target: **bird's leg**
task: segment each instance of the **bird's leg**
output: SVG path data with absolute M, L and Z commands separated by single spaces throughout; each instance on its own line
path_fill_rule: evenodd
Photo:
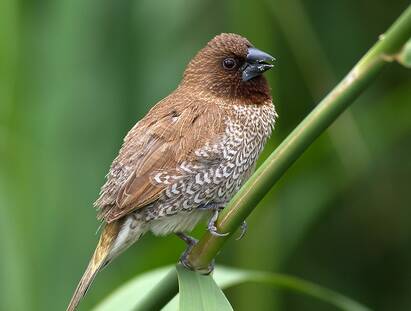
M 198 240 L 181 232 L 179 232 L 175 234 L 187 244 L 187 248 L 186 249 L 181 256 L 179 261 L 186 269 L 190 270 L 194 270 L 192 266 L 188 263 L 188 255 L 193 247 L 197 244 Z M 206 271 L 202 272 L 202 273 L 207 275 L 213 272 L 215 264 L 215 260 L 213 259 Z
M 176 235 L 186 243 L 188 247 L 193 247 L 198 241 L 198 240 L 190 236 L 189 236 L 182 232 L 177 232 Z
M 219 233 L 215 225 L 216 221 L 217 221 L 220 210 L 224 208 L 224 206 L 213 204 L 208 204 L 199 208 L 202 209 L 212 209 L 213 213 L 208 223 L 207 228 L 210 233 L 215 236 L 226 236 L 230 233 Z M 186 268 L 190 270 L 194 270 L 192 266 L 190 265 L 187 257 L 193 247 L 197 244 L 198 240 L 195 239 L 181 232 L 175 234 L 184 241 L 187 245 L 186 249 L 180 258 L 180 263 Z M 203 274 L 209 274 L 214 271 L 215 261 L 214 258 L 205 271 L 202 271 Z M 243 229 L 241 237 L 246 230 L 247 229 Z
M 187 247 L 186 249 L 180 257 L 179 261 L 184 267 L 190 270 L 194 270 L 193 269 L 188 263 L 187 257 L 192 248 L 197 244 L 198 240 L 181 232 L 176 233 L 176 235 L 186 243 Z
M 248 227 L 247 222 L 244 220 L 241 225 L 240 227 L 241 233 L 240 231 L 240 236 L 235 240 L 239 240 L 243 238 L 247 231 Z
M 225 233 L 220 233 L 218 232 L 216 227 L 215 224 L 218 218 L 218 217 L 220 210 L 224 207 L 214 207 L 213 210 L 213 214 L 208 223 L 207 228 L 209 232 L 213 235 L 219 237 L 226 236 L 230 233 L 229 232 Z

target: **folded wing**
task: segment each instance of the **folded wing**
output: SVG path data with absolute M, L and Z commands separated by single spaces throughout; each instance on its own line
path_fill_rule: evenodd
M 204 102 L 174 103 L 171 98 L 167 98 L 155 106 L 127 135 L 118 156 L 113 162 L 105 184 L 95 205 L 99 211 L 99 218 L 107 222 L 111 222 L 124 216 L 137 209 L 144 207 L 158 199 L 166 187 L 166 183 L 157 183 L 153 181 L 154 174 L 163 171 L 169 171 L 179 175 L 177 168 L 183 161 L 190 162 L 196 162 L 195 150 L 202 147 L 208 142 L 214 142 L 224 130 L 223 113 L 219 107 Z M 172 176 L 176 179 L 180 176 Z

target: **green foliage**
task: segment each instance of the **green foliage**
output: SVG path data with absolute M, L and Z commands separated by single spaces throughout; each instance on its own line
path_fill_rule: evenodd
M 117 310 L 128 311 L 132 311 L 137 304 L 142 300 L 147 293 L 151 291 L 161 278 L 164 277 L 171 267 L 167 266 L 168 267 L 164 267 L 152 270 L 136 277 L 128 282 L 124 284 L 117 290 L 108 296 L 100 303 L 92 310 L 94 311 L 112 311 Z
M 367 311 L 369 309 L 354 301 L 340 294 L 307 281 L 302 280 L 298 278 L 280 274 L 258 271 L 240 269 L 218 266 L 212 276 L 205 276 L 189 271 L 177 265 L 180 287 L 180 293 L 161 310 L 165 311 L 186 310 L 232 310 L 228 302 L 219 288 L 225 289 L 235 286 L 250 282 L 265 285 L 297 292 L 322 301 L 336 307 L 340 310 L 353 311 Z M 123 285 L 110 295 L 96 307 L 92 311 L 110 311 L 119 310 L 128 311 L 137 310 L 133 308 L 144 296 L 148 295 L 154 284 L 161 281 L 172 267 L 168 266 L 163 268 L 154 270 L 138 276 Z
M 233 309 L 222 291 L 216 283 L 211 275 L 202 275 L 195 272 L 189 271 L 180 265 L 178 265 L 177 270 L 179 282 L 179 306 L 178 310 L 183 311 L 189 311 L 193 310 L 204 311 L 215 310 L 228 311 L 232 311 Z

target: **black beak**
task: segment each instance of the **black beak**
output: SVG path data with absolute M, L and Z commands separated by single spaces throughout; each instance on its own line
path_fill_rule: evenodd
M 256 77 L 260 75 L 264 72 L 272 68 L 273 66 L 272 64 L 268 64 L 275 60 L 275 58 L 268 54 L 264 52 L 253 47 L 249 47 L 246 62 L 243 67 L 242 80 L 247 81 Z

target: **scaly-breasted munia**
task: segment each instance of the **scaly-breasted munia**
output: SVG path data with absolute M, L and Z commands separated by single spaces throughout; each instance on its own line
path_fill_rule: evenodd
M 201 219 L 208 219 L 208 229 L 212 234 L 219 235 L 214 224 L 220 210 L 225 206 L 253 172 L 257 158 L 271 133 L 277 115 L 271 99 L 269 84 L 261 74 L 272 67 L 273 57 L 255 48 L 247 39 L 235 34 L 220 34 L 211 40 L 188 64 L 181 82 L 175 91 L 155 105 L 127 134 L 119 154 L 112 163 L 107 179 L 95 204 L 99 214 L 98 218 L 104 222 L 104 228 L 93 256 L 66 310 L 74 310 L 99 271 L 149 230 L 156 235 L 176 233 L 187 242 L 193 241 L 184 233 L 192 230 Z

